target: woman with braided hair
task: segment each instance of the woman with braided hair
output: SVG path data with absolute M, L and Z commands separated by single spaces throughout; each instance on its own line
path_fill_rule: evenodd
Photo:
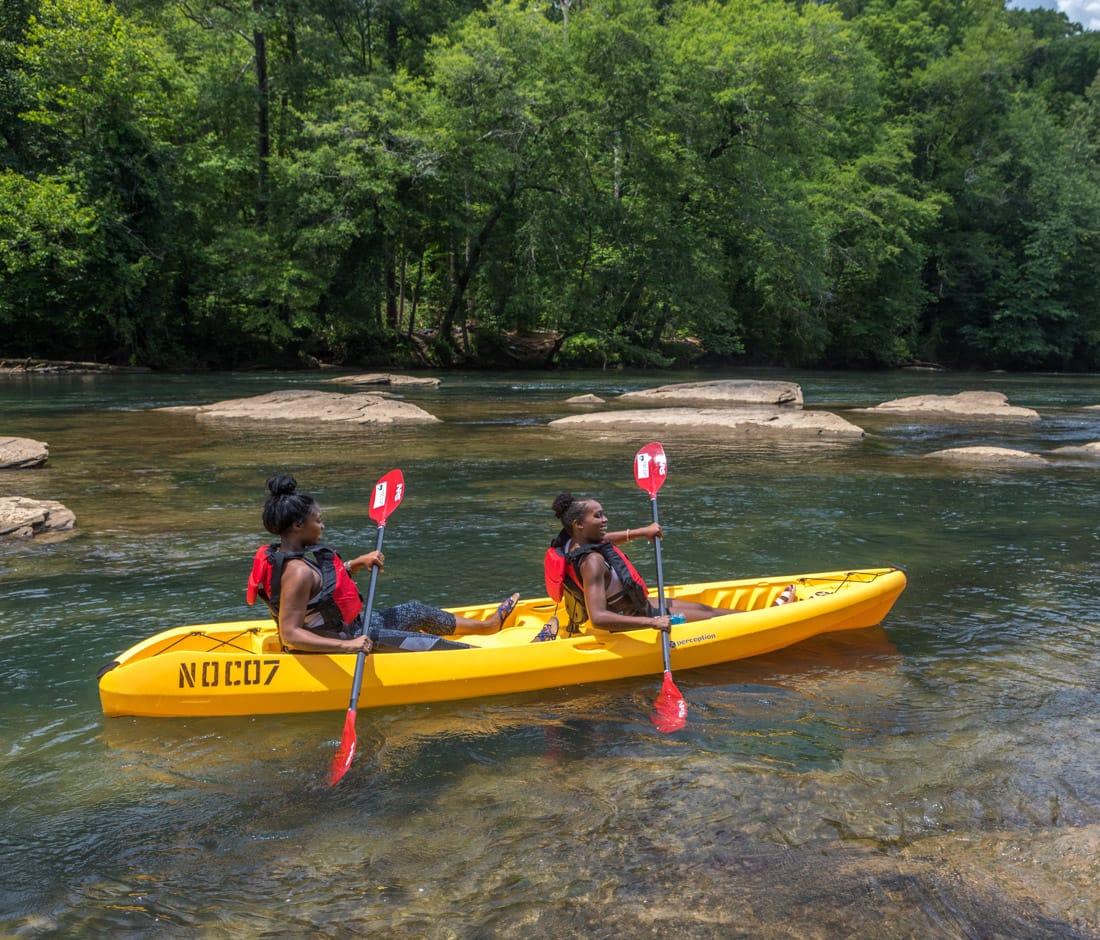
M 267 480 L 268 495 L 262 514 L 264 527 L 280 540 L 256 551 L 248 588 L 249 604 L 258 596 L 266 602 L 278 626 L 281 642 L 288 648 L 299 651 L 368 653 L 373 649 L 414 651 L 470 648 L 468 644 L 441 638 L 456 634 L 489 634 L 502 630 L 520 597 L 516 593 L 505 599 L 489 620 L 473 620 L 415 601 L 372 612 L 369 624 L 364 622 L 364 606 L 352 576 L 359 571 L 376 567 L 382 572 L 384 557 L 380 551 L 370 551 L 345 562 L 331 549 L 321 544 L 324 527 L 321 508 L 312 496 L 298 492 L 295 477 L 278 473 Z
M 578 602 L 583 602 L 584 612 L 594 626 L 614 632 L 648 627 L 666 632 L 670 631 L 671 615 L 682 615 L 688 623 L 741 611 L 717 608 L 698 602 L 674 598 L 666 599 L 667 614 L 662 617 L 649 601 L 645 584 L 625 554 L 617 547 L 636 538 L 656 539 L 664 537 L 660 523 L 653 522 L 639 528 L 608 532 L 608 520 L 602 506 L 595 499 L 575 496 L 569 492 L 561 492 L 553 502 L 553 511 L 562 524 L 562 530 L 551 544 L 551 554 L 556 551 L 565 557 L 565 573 L 563 588 Z

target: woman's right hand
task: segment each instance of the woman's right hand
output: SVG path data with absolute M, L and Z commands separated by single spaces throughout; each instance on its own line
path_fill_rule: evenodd
M 366 655 L 369 655 L 373 648 L 373 643 L 369 636 L 365 634 L 346 641 L 347 646 L 345 652 L 357 653 L 362 652 Z
M 650 625 L 655 629 L 662 632 L 669 633 L 671 628 L 671 617 L 667 615 L 650 618 Z

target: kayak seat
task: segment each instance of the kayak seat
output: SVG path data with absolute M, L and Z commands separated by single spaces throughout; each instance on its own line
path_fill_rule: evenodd
M 744 610 L 753 610 L 770 605 L 772 588 L 770 581 L 759 585 L 752 589 Z
M 723 590 L 714 592 L 710 597 L 705 597 L 701 598 L 707 603 L 714 607 L 725 609 L 732 609 L 736 607 L 736 599 L 734 591 Z

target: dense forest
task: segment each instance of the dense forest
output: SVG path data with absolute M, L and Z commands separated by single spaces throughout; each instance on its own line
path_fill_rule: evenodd
M 0 7 L 0 354 L 176 368 L 392 363 L 466 366 L 501 362 L 518 335 L 549 337 L 539 355 L 544 365 L 647 366 L 686 361 L 875 369 L 921 362 L 975 368 L 1086 370 L 1100 366 L 1100 38 L 1053 12 L 1008 10 L 1000 0 L 55 0 L 5 0 Z

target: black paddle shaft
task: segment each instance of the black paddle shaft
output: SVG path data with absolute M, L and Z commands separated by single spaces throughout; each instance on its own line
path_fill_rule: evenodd
M 663 617 L 667 614 L 664 592 L 664 583 L 661 550 L 661 539 L 658 535 L 654 537 L 654 543 L 657 573 L 659 614 Z M 664 669 L 666 673 L 671 673 L 670 656 L 670 638 L 668 632 L 662 631 L 662 648 Z M 655 492 L 651 498 L 652 516 L 654 524 L 659 525 L 658 510 Z
M 358 654 L 353 678 L 349 708 L 353 710 L 357 709 L 358 700 L 360 693 L 365 664 L 366 655 L 361 649 Z M 364 632 L 369 631 L 373 607 L 378 571 L 378 565 L 372 565 L 369 582 L 368 595 L 364 612 Z M 385 528 L 384 524 L 378 526 L 377 535 L 376 552 L 380 552 L 382 547 Z
M 660 537 L 655 537 L 654 540 L 658 586 L 658 594 L 659 612 L 662 617 L 666 614 L 666 607 L 664 593 L 664 587 L 663 572 L 661 550 L 661 541 Z M 655 525 L 659 525 L 657 502 L 655 494 L 651 499 L 652 514 L 652 518 Z

